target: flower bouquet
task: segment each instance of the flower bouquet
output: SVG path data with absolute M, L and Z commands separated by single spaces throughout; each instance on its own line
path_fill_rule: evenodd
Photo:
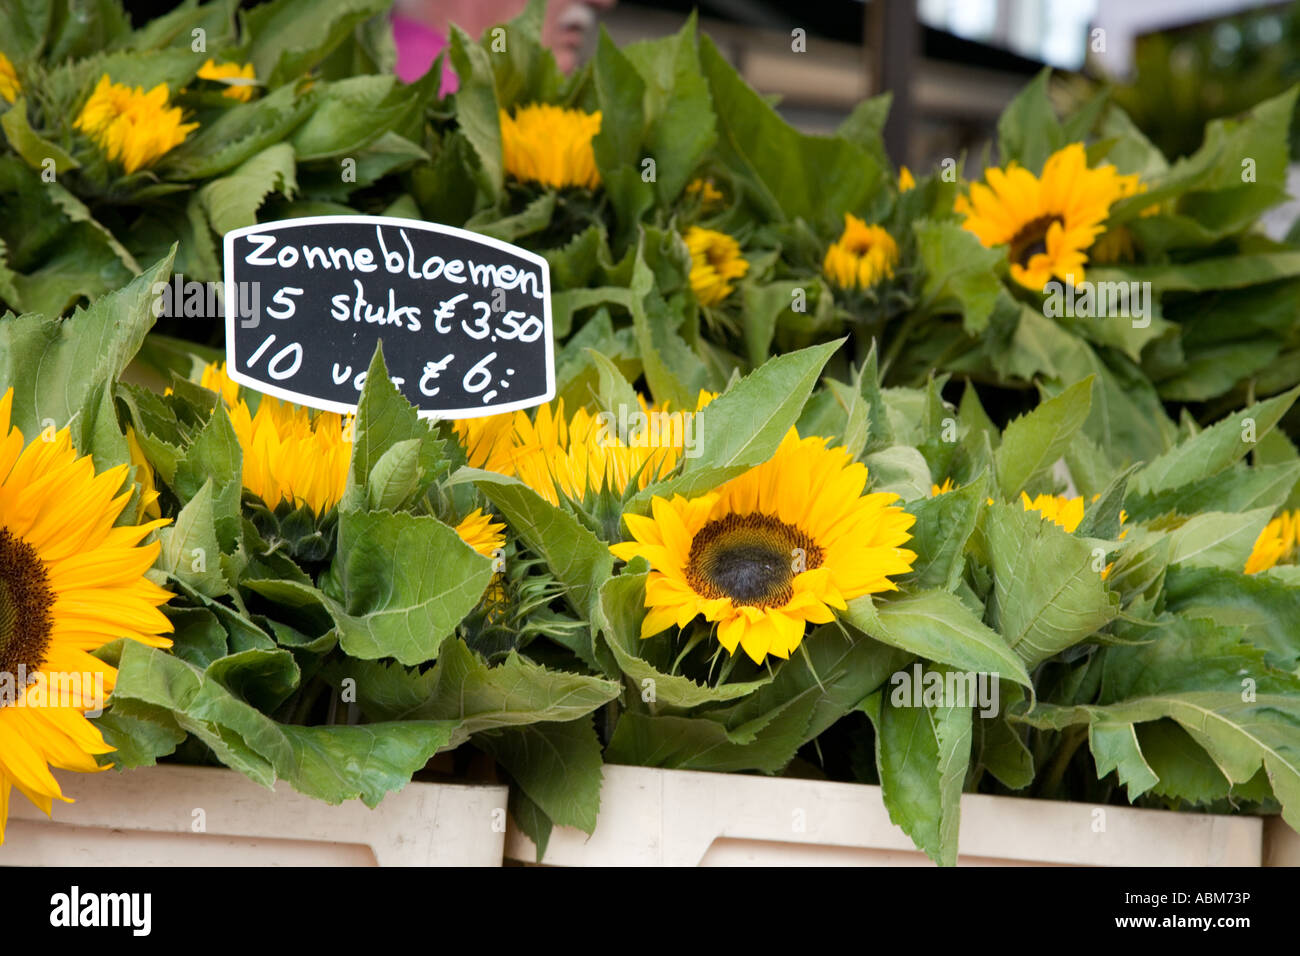
M 832 137 L 793 130 L 689 20 L 675 36 L 618 47 L 602 34 L 591 64 L 566 77 L 540 43 L 541 3 L 479 40 L 453 29 L 448 53 L 461 85 L 443 97 L 438 66 L 414 85 L 394 80 L 378 3 L 273 2 L 238 16 L 226 1 L 183 7 L 133 32 L 110 3 L 97 30 L 42 5 L 0 13 L 3 152 L 0 156 L 0 300 L 0 390 L 0 564 L 0 662 L 29 674 L 78 667 L 103 677 L 112 704 L 88 724 L 84 699 L 37 720 L 27 708 L 0 708 L 0 778 L 47 809 L 62 792 L 46 768 L 214 763 L 331 803 L 358 798 L 373 807 L 440 756 L 461 772 L 477 750 L 511 782 L 510 816 L 543 855 L 554 826 L 598 829 L 603 765 L 791 776 L 878 785 L 890 818 L 936 863 L 956 862 L 962 793 L 1273 814 L 1300 828 L 1300 595 L 1294 290 L 1300 253 L 1253 230 L 1258 216 L 1281 199 L 1293 91 L 1208 128 L 1202 149 L 1172 166 L 1103 94 L 1058 118 L 1040 75 L 1000 120 L 997 164 L 968 179 L 959 156 L 930 171 L 894 170 L 879 137 L 889 98 L 865 101 Z M 550 266 L 556 397 L 535 409 L 451 422 L 422 419 L 390 380 L 382 349 L 374 353 L 353 415 L 308 411 L 235 383 L 220 365 L 212 311 L 156 307 L 175 273 L 214 282 L 220 235 L 262 221 L 342 213 L 398 216 L 455 226 L 541 254 Z M 124 372 L 134 357 L 154 372 L 155 388 Z

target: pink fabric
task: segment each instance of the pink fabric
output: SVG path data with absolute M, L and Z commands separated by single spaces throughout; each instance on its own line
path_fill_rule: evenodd
M 418 21 L 394 14 L 391 19 L 397 55 L 395 73 L 404 82 L 411 83 L 425 75 L 431 67 L 438 54 L 449 46 L 448 39 L 444 34 Z M 458 90 L 458 79 L 447 57 L 444 61 L 440 92 L 444 95 Z

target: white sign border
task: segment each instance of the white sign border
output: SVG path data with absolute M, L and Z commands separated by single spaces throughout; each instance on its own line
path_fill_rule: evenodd
M 546 391 L 544 396 L 527 398 L 504 404 L 462 409 L 436 411 L 417 409 L 419 417 L 434 420 L 479 418 L 547 404 L 556 397 L 555 346 L 553 328 L 549 262 L 541 255 L 498 239 L 441 223 L 397 217 L 357 215 L 331 215 L 274 220 L 232 230 L 223 235 L 223 284 L 225 311 L 226 353 L 226 374 L 242 387 L 307 407 L 344 414 L 356 414 L 359 405 L 322 399 L 265 383 L 243 373 L 237 366 L 235 353 L 236 290 L 234 285 L 235 243 L 237 239 L 271 229 L 307 225 L 352 224 L 402 227 L 461 238 L 523 258 L 539 268 L 542 276 L 546 372 Z

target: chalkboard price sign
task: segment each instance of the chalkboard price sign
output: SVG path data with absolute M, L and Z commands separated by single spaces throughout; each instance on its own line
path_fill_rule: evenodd
M 224 236 L 227 371 L 240 384 L 302 405 L 339 412 L 354 412 L 376 344 L 381 341 L 390 378 L 424 417 L 455 418 L 473 417 L 542 404 L 555 396 L 555 381 L 548 262 L 538 255 L 503 242 L 439 224 L 390 217 L 328 216 L 285 220 L 233 230 Z

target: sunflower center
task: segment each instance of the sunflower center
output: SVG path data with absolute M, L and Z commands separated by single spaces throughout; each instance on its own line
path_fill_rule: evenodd
M 793 580 L 797 573 L 819 567 L 823 559 L 822 549 L 803 531 L 772 516 L 761 514 L 731 514 L 721 519 L 709 522 L 694 536 L 686 570 L 687 580 L 697 593 L 708 599 L 729 598 L 736 604 L 764 608 L 784 605 L 794 597 Z
M 728 249 L 720 243 L 716 243 L 710 245 L 705 251 L 705 256 L 707 263 L 716 270 L 720 270 L 728 264 L 731 258 Z
M 1048 214 L 1037 218 L 1025 224 L 1010 241 L 1009 256 L 1010 261 L 1023 267 L 1027 267 L 1029 261 L 1034 255 L 1046 253 L 1046 238 L 1051 226 L 1055 223 L 1063 223 L 1062 217 Z
M 0 674 L 9 674 L 18 679 L 20 665 L 25 665 L 26 674 L 31 675 L 43 665 L 49 642 L 53 618 L 51 612 L 54 601 L 45 567 L 34 547 L 0 527 Z

